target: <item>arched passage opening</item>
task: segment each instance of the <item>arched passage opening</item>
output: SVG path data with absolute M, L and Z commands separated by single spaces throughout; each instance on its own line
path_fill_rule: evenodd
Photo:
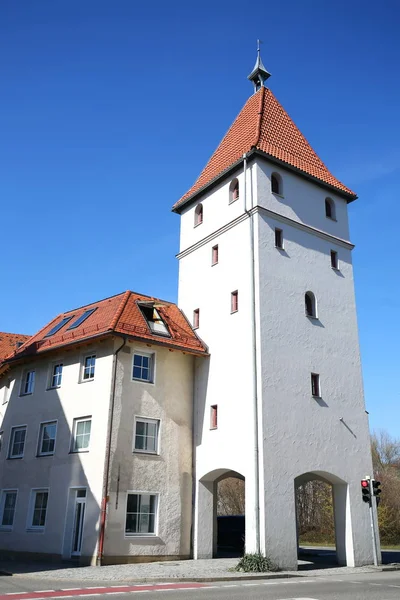
M 348 486 L 346 482 L 330 473 L 316 471 L 303 474 L 295 479 L 296 516 L 298 556 L 300 562 L 299 569 L 311 568 L 320 567 L 318 568 L 328 567 L 334 565 L 353 566 L 354 556 L 348 496 Z
M 245 477 L 236 471 L 226 469 L 219 469 L 209 473 L 201 478 L 197 483 L 197 489 L 195 509 L 194 558 L 211 558 L 241 556 L 244 550 L 246 533 L 245 508 Z

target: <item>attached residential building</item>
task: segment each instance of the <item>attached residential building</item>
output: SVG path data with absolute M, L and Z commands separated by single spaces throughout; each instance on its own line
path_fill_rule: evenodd
M 165 556 L 189 557 L 192 507 L 192 436 L 194 356 L 207 356 L 206 348 L 193 332 L 186 319 L 174 304 L 128 292 L 59 315 L 17 350 L 2 366 L 3 376 L 10 384 L 10 392 L 3 409 L 3 444 L 0 455 L 0 550 L 9 555 L 19 553 L 36 558 L 42 554 L 65 559 L 77 556 L 82 563 L 108 563 L 139 559 L 143 554 L 149 559 L 159 559 Z

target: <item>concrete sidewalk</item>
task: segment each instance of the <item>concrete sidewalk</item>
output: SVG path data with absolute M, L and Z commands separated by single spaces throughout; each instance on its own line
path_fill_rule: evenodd
M 103 581 L 115 581 L 138 583 L 181 581 L 204 582 L 255 579 L 271 579 L 301 577 L 325 577 L 335 575 L 355 574 L 389 569 L 388 567 L 378 568 L 371 566 L 354 568 L 348 567 L 320 568 L 314 569 L 312 564 L 305 561 L 300 561 L 300 571 L 283 571 L 275 573 L 241 573 L 229 570 L 238 564 L 238 558 L 226 558 L 224 559 L 214 559 L 156 562 L 106 566 L 100 567 L 75 567 L 68 563 L 55 564 L 29 563 L 22 563 L 15 561 L 0 561 L 0 570 L 21 578 L 27 577 L 45 579 L 75 580 L 91 582 Z

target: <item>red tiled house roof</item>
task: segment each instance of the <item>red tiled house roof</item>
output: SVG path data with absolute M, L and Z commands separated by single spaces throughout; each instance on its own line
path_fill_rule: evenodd
M 187 320 L 175 304 L 132 292 L 126 292 L 58 315 L 37 333 L 26 341 L 20 348 L 7 356 L 7 362 L 11 362 L 20 358 L 40 354 L 47 351 L 97 338 L 115 334 L 123 334 L 132 339 L 141 340 L 163 345 L 193 354 L 202 355 L 207 354 L 207 349 L 203 342 L 196 336 Z M 151 331 L 143 314 L 139 307 L 140 302 L 156 306 L 158 312 L 168 328 L 170 337 L 155 334 Z M 68 329 L 80 316 L 90 309 L 96 309 L 81 325 L 74 329 Z M 45 337 L 51 330 L 66 317 L 72 318 L 53 335 Z
M 356 199 L 356 194 L 334 177 L 315 152 L 279 102 L 268 88 L 261 87 L 259 91 L 249 98 L 197 180 L 187 193 L 173 206 L 173 210 L 178 212 L 181 207 L 198 192 L 217 179 L 242 159 L 244 152 L 257 151 L 279 161 L 324 184 L 333 188 L 346 196 L 348 200 Z
M 17 344 L 20 343 L 22 344 L 28 340 L 31 336 L 20 334 L 16 334 L 10 333 L 0 332 L 0 362 L 7 356 L 12 353 L 17 349 Z

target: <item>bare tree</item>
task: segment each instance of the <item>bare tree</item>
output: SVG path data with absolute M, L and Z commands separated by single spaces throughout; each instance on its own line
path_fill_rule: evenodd
M 245 481 L 237 478 L 230 477 L 219 482 L 217 493 L 217 515 L 243 515 L 245 511 Z

